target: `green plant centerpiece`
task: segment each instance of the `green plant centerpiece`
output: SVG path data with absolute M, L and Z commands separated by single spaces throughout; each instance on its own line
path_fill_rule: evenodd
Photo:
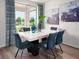
M 35 19 L 32 17 L 30 20 L 31 29 L 33 33 L 36 31 Z
M 34 23 L 35 25 L 35 19 L 32 17 L 30 20 L 30 25 L 31 27 Z
M 38 30 L 41 31 L 41 29 L 44 29 L 44 24 L 45 16 L 39 16 L 38 21 L 39 19 L 38 26 Z

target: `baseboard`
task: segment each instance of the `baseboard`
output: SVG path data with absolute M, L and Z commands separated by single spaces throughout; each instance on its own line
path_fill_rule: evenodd
M 79 51 L 79 48 L 74 47 L 63 43 L 61 44 L 64 45 L 77 50 Z
M 6 45 L 0 45 L 0 48 L 6 47 Z

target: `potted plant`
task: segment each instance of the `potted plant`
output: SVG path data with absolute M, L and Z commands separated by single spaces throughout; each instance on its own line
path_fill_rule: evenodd
M 44 28 L 44 24 L 45 16 L 39 16 L 38 20 L 39 20 L 38 26 L 38 30 L 40 31 L 42 31 L 40 30 Z

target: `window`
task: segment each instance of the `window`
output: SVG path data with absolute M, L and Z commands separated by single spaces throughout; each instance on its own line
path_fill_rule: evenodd
M 33 18 L 36 19 L 36 10 L 32 11 L 29 13 L 29 19 Z
M 16 11 L 15 13 L 16 19 L 16 25 L 24 25 L 24 24 L 25 12 L 20 11 Z
M 16 32 L 19 32 L 20 31 L 22 26 L 25 26 L 25 21 L 24 23 L 25 16 L 25 12 L 19 11 L 15 11 L 15 15 L 16 23 Z

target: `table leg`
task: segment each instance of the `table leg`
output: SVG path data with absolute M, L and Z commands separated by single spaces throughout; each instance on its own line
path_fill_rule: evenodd
M 35 45 L 34 46 L 30 48 L 28 48 L 28 52 L 31 52 L 33 56 L 37 56 L 39 53 L 39 46 L 38 48 L 39 41 L 37 40 L 38 41 L 34 41 L 30 42 Z

